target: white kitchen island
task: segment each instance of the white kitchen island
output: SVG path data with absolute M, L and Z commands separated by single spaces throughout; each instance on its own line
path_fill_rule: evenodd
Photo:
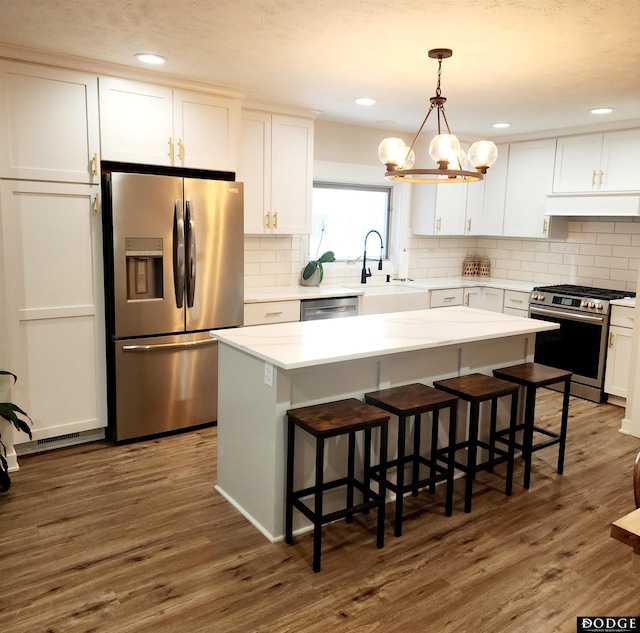
M 490 373 L 495 368 L 533 360 L 535 333 L 558 328 L 554 323 L 457 306 L 444 308 L 316 321 L 285 323 L 213 331 L 219 342 L 217 490 L 272 542 L 283 537 L 285 483 L 286 411 L 291 408 L 350 397 L 363 398 L 363 393 L 414 382 L 432 385 L 433 381 L 474 372 Z M 297 434 L 296 486 L 308 483 L 313 467 L 314 443 L 302 434 Z M 343 467 L 342 446 L 329 446 L 328 476 L 332 477 Z M 394 445 L 394 436 L 390 434 L 390 446 Z

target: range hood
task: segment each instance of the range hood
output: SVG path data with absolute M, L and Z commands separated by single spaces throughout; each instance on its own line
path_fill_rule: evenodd
M 589 217 L 598 216 L 640 216 L 640 193 L 622 193 L 618 194 L 604 193 L 564 193 L 547 195 L 546 208 L 546 214 L 553 216 L 585 216 Z

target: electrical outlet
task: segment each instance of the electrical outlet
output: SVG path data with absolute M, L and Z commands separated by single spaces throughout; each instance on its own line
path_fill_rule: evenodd
M 264 369 L 264 384 L 270 387 L 273 387 L 273 365 L 265 362 Z

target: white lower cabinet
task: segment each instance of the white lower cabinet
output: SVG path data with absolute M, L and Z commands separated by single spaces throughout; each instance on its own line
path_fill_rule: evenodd
M 463 305 L 463 301 L 464 297 L 463 288 L 458 288 L 438 289 L 430 291 L 430 307 L 433 308 L 449 306 Z
M 479 287 L 475 288 L 464 288 L 464 306 L 471 307 L 496 312 L 503 312 L 503 300 L 504 292 L 502 289 L 486 287 Z
M 612 307 L 605 375 L 604 391 L 608 394 L 615 397 L 609 400 L 615 402 L 617 398 L 626 399 L 628 391 L 629 376 L 631 363 L 631 344 L 635 309 L 631 307 L 613 305 Z
M 529 299 L 529 293 L 520 291 L 508 290 L 504 290 L 504 296 L 503 307 L 502 311 L 507 314 L 512 314 L 516 316 L 527 317 L 528 315 Z
M 249 303 L 244 304 L 244 326 L 286 322 L 300 321 L 300 301 L 296 300 L 290 300 L 288 301 L 280 301 Z
M 99 187 L 95 186 L 5 180 L 0 184 L 0 205 L 3 245 L 2 270 L 6 295 L 3 308 L 8 341 L 6 349 L 8 369 L 20 377 L 14 389 L 15 400 L 33 419 L 33 440 L 46 440 L 106 427 L 105 327 L 104 320 L 101 221 L 97 208 Z M 26 435 L 15 434 L 15 442 L 29 441 Z

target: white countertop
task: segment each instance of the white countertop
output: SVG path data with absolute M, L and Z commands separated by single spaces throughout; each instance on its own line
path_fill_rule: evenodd
M 400 287 L 415 290 L 430 290 L 447 288 L 470 287 L 491 287 L 530 293 L 534 285 L 532 282 L 525 282 L 486 277 L 464 277 L 429 278 L 401 281 L 396 279 L 388 283 L 383 281 L 364 284 L 323 284 L 316 287 L 298 286 L 282 286 L 259 288 L 245 288 L 244 303 L 257 303 L 264 302 L 308 299 L 328 297 L 357 296 L 369 292 L 381 292 L 383 288 Z
M 527 334 L 556 329 L 558 325 L 549 322 L 458 306 L 442 308 L 313 321 L 270 324 L 212 331 L 212 335 L 222 342 L 286 370 L 417 350 Z
M 614 305 L 630 307 L 634 308 L 636 304 L 636 299 L 634 298 L 629 297 L 627 298 L 614 300 L 610 301 L 610 305 Z

